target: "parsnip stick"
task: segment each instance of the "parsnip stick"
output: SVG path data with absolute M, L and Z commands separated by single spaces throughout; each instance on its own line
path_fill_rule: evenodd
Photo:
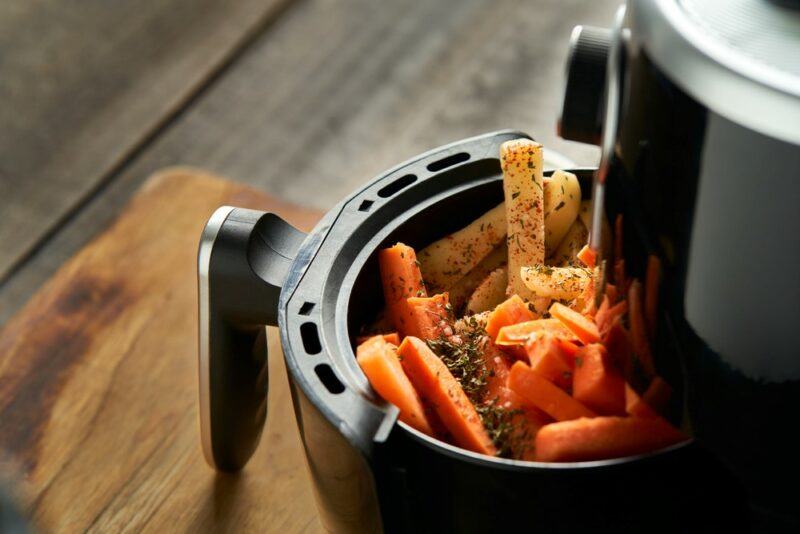
M 520 277 L 520 268 L 526 266 L 544 264 L 545 254 L 545 238 L 543 192 L 543 160 L 542 145 L 527 139 L 517 139 L 503 143 L 500 150 L 501 166 L 503 173 L 507 230 L 508 258 L 508 294 L 517 294 L 531 302 L 536 296 L 525 286 Z

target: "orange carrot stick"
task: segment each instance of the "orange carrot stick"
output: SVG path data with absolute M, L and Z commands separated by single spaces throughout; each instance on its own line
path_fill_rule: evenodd
M 507 390 L 507 381 L 510 371 L 511 366 L 503 352 L 489 340 L 488 340 L 481 356 L 489 376 L 487 382 L 484 396 L 485 400 L 490 401 L 504 397 Z
M 408 306 L 411 310 L 411 318 L 406 324 L 406 334 L 425 340 L 437 339 L 443 336 L 453 335 L 452 324 L 452 316 L 449 305 L 449 298 L 447 292 L 429 297 L 411 297 L 407 299 Z
M 625 383 L 621 376 L 613 369 L 608 360 L 606 349 L 600 344 L 591 344 L 583 348 L 576 357 L 575 368 L 573 380 L 573 397 L 597 413 L 605 415 L 625 415 Z
M 588 243 L 577 253 L 576 257 L 588 267 L 590 268 L 594 268 L 596 264 L 596 257 L 597 255 L 595 251 L 589 247 Z
M 357 347 L 357 360 L 372 386 L 382 398 L 398 407 L 400 411 L 399 419 L 427 435 L 433 435 L 420 398 L 403 370 L 397 355 L 395 347 L 386 342 L 381 336 L 374 336 Z
M 536 460 L 546 462 L 565 462 L 597 460 L 629 456 L 650 452 L 687 440 L 685 435 L 662 418 L 651 418 L 607 416 L 554 423 L 545 426 L 538 432 L 535 442 Z
M 648 258 L 647 268 L 645 282 L 644 309 L 648 337 L 652 340 L 655 338 L 658 316 L 658 302 L 661 271 L 661 265 L 658 257 L 651 254 Z
M 622 301 L 612 306 L 611 307 L 609 298 L 605 296 L 603 303 L 595 316 L 595 321 L 601 336 L 605 335 L 618 318 L 621 318 L 627 311 L 627 301 Z
M 633 347 L 628 333 L 622 325 L 620 319 L 616 319 L 603 338 L 603 343 L 611 359 L 622 372 L 626 379 L 630 381 L 633 377 Z
M 652 409 L 627 382 L 625 385 L 625 410 L 627 414 L 636 417 L 658 417 L 657 412 Z
M 655 376 L 642 396 L 642 398 L 647 404 L 660 413 L 664 413 L 666 410 L 672 393 L 672 389 L 670 385 L 659 376 Z
M 399 346 L 400 342 L 399 334 L 395 332 L 391 332 L 393 333 L 380 334 L 383 339 L 387 342 L 396 346 Z M 359 336 L 356 340 L 358 345 L 359 345 L 370 339 L 375 336 Z
M 379 265 L 388 318 L 402 337 L 407 334 L 413 315 L 413 311 L 406 299 L 410 297 L 423 297 L 427 296 L 414 249 L 401 243 L 397 244 L 389 248 L 381 250 L 378 255 Z
M 522 298 L 515 294 L 499 305 L 490 313 L 486 326 L 486 331 L 494 341 L 502 327 L 533 320 L 537 318 Z
M 531 369 L 539 375 L 565 390 L 569 390 L 572 385 L 573 370 L 568 363 L 558 340 L 551 334 L 546 333 L 531 338 L 525 346 L 529 359 Z
M 642 369 L 647 376 L 651 376 L 655 373 L 655 369 L 652 354 L 647 336 L 645 320 L 642 308 L 641 284 L 638 280 L 634 280 L 629 289 L 628 294 L 628 305 L 631 335 L 634 350 Z
M 508 381 L 508 387 L 513 391 L 555 419 L 561 421 L 585 417 L 594 417 L 595 413 L 558 387 L 536 373 L 527 365 L 522 362 L 517 362 L 512 366 Z
M 421 339 L 411 336 L 404 339 L 398 350 L 403 368 L 421 397 L 432 405 L 457 445 L 472 451 L 494 456 L 496 450 L 474 407 L 458 382 L 450 372 L 445 364 L 428 347 Z
M 558 319 L 570 330 L 585 344 L 595 343 L 600 340 L 600 335 L 596 324 L 590 319 L 560 303 L 556 302 L 550 307 L 549 311 L 552 316 Z
M 580 349 L 580 347 L 571 341 L 569 340 L 559 338 L 558 340 L 560 344 L 565 358 L 570 368 L 574 369 L 575 358 Z

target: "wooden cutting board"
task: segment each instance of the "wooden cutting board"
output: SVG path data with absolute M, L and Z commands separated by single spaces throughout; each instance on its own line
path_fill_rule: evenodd
M 320 531 L 301 445 L 294 420 L 284 364 L 275 329 L 270 328 L 270 412 L 261 445 L 246 469 L 237 475 L 217 474 L 205 464 L 200 447 L 197 407 L 197 328 L 196 257 L 198 240 L 205 221 L 218 206 L 228 204 L 277 212 L 300 229 L 309 230 L 321 214 L 276 201 L 264 193 L 187 168 L 172 168 L 152 176 L 111 226 L 66 263 L 0 332 L 0 479 L 13 480 L 12 488 L 36 527 L 46 531 L 259 531 L 292 532 Z

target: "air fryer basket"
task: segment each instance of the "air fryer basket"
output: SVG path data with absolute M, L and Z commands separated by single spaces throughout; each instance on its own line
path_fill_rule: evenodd
M 353 351 L 361 325 L 370 321 L 384 305 L 376 257 L 378 250 L 399 240 L 419 248 L 463 226 L 503 200 L 498 148 L 505 141 L 527 135 L 517 132 L 500 132 L 469 139 L 428 152 L 384 173 L 330 211 L 295 252 L 293 234 L 253 212 L 250 227 L 262 226 L 259 240 L 249 240 L 248 259 L 259 259 L 261 242 L 280 252 L 280 262 L 295 257 L 287 272 L 276 311 L 298 421 L 323 523 L 332 530 L 359 530 L 381 524 L 386 531 L 407 532 L 449 531 L 480 532 L 535 524 L 548 531 L 617 528 L 672 530 L 692 525 L 718 525 L 721 518 L 736 526 L 735 514 L 720 514 L 732 485 L 713 460 L 693 441 L 639 457 L 567 464 L 524 462 L 478 455 L 430 438 L 397 421 L 398 409 L 379 400 L 358 366 Z M 675 418 L 680 419 L 681 377 L 678 351 L 666 335 L 659 340 L 658 369 L 677 388 Z M 592 169 L 573 169 L 588 192 Z M 261 276 L 264 261 L 251 261 L 256 274 L 267 281 L 277 277 Z M 569 513 L 570 502 L 581 507 L 580 513 Z M 661 332 L 669 332 L 669 324 L 663 316 Z M 623 203 L 608 199 L 614 211 Z M 280 235 L 293 236 L 282 242 Z

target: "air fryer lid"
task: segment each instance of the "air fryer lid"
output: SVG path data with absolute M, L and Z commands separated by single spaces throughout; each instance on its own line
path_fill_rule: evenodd
M 628 15 L 631 28 L 630 37 L 635 47 L 640 45 L 673 82 L 706 106 L 733 121 L 770 136 L 800 145 L 800 51 L 800 3 L 795 0 L 772 1 L 764 0 L 629 0 Z

